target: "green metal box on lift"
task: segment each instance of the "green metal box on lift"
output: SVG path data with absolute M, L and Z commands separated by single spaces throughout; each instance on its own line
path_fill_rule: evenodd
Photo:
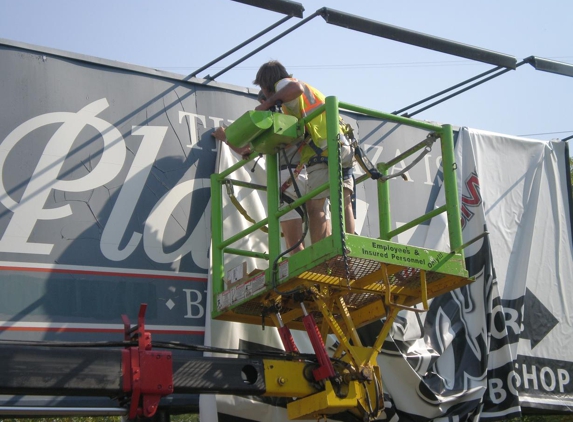
M 279 113 L 275 113 L 268 111 L 248 111 L 226 129 L 226 136 L 229 144 L 237 148 L 241 148 L 251 143 L 254 151 L 264 154 L 269 154 L 276 153 L 280 148 L 297 141 L 302 138 L 304 131 L 296 117 Z

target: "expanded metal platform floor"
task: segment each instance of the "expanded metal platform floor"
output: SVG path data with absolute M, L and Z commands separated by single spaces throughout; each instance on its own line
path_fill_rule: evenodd
M 343 256 L 337 256 L 279 284 L 274 288 L 268 287 L 245 301 L 230 308 L 218 317 L 222 319 L 257 324 L 263 324 L 263 314 L 269 314 L 268 307 L 274 304 L 279 310 L 284 323 L 294 329 L 302 329 L 301 319 L 303 314 L 299 303 L 292 299 L 292 295 L 282 295 L 278 293 L 313 288 L 320 292 L 323 300 L 330 304 L 329 308 L 336 319 L 342 319 L 339 310 L 333 303 L 337 298 L 342 297 L 351 316 L 357 327 L 384 317 L 386 310 L 384 300 L 388 290 L 384 274 L 387 273 L 391 301 L 402 306 L 412 307 L 422 302 L 421 274 L 422 270 L 411 267 L 385 263 L 375 260 L 347 256 L 345 265 Z M 469 283 L 472 279 L 436 272 L 426 271 L 427 299 L 431 298 Z M 323 315 L 317 309 L 310 297 L 304 301 L 307 310 L 312 313 L 320 325 Z M 264 324 L 269 324 L 271 320 L 266 320 Z

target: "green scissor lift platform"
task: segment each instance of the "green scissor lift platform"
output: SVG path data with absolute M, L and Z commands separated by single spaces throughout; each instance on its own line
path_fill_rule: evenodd
M 347 410 L 372 415 L 373 401 L 381 408 L 381 381 L 376 358 L 398 312 L 404 309 L 419 311 L 427 310 L 427 300 L 472 282 L 465 269 L 455 168 L 452 126 L 440 126 L 367 109 L 340 102 L 334 97 L 327 97 L 324 105 L 302 120 L 279 113 L 249 111 L 226 129 L 228 141 L 238 147 L 250 143 L 255 153 L 226 170 L 212 175 L 212 241 L 213 319 L 276 326 L 280 330 L 293 329 L 309 331 L 307 317 L 314 320 L 321 340 L 331 333 L 337 336 L 339 346 L 332 358 L 344 361 L 347 369 L 335 369 L 337 376 L 346 371 L 347 375 L 334 382 L 332 375 L 314 375 L 322 385 L 321 391 L 293 402 L 288 409 L 291 419 L 322 415 Z M 339 153 L 339 108 L 426 130 L 441 144 L 446 204 L 392 231 L 389 182 L 378 183 L 378 200 L 380 237 L 375 239 L 343 232 L 342 182 Z M 277 153 L 282 148 L 300 139 L 304 131 L 304 125 L 320 113 L 326 113 L 327 122 L 329 183 L 305 195 L 293 203 L 281 208 Z M 235 171 L 256 157 L 260 153 L 266 154 L 267 183 L 267 218 L 228 238 L 224 238 L 222 209 L 225 183 Z M 279 217 L 328 188 L 330 192 L 332 235 L 291 256 L 285 256 L 281 250 Z M 397 235 L 442 213 L 447 215 L 450 251 L 441 251 L 397 243 L 391 240 Z M 226 283 L 224 263 L 227 254 L 262 259 L 268 262 L 268 267 L 245 277 L 236 283 Z M 234 243 L 266 225 L 268 229 L 268 252 L 262 253 L 232 248 Z M 385 321 L 373 347 L 363 347 L 356 329 L 381 318 Z M 422 142 L 389 162 L 377 164 L 379 172 L 386 176 L 390 168 L 405 158 L 428 146 Z M 342 390 L 340 379 L 350 380 Z M 366 175 L 356 180 L 358 184 L 368 179 Z M 366 372 L 368 376 L 348 375 Z M 286 351 L 291 351 L 283 338 Z

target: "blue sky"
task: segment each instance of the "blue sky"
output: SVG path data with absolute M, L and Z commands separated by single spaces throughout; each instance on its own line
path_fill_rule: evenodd
M 282 18 L 280 14 L 228 0 L 113 0 L 88 1 L 68 0 L 0 0 L 0 38 L 23 42 L 187 75 Z M 329 25 L 321 17 L 317 17 L 219 77 L 217 81 L 251 87 L 258 65 L 270 59 L 278 59 L 297 77 L 310 83 L 328 95 L 335 95 L 343 101 L 386 112 L 394 111 L 492 68 L 492 66 Z M 515 56 L 519 60 L 534 55 L 573 64 L 573 45 L 570 24 L 573 13 L 573 0 L 492 0 L 456 1 L 450 0 L 390 2 L 383 0 L 300 0 L 307 16 L 324 6 L 415 31 Z M 573 78 L 538 71 L 526 64 L 467 92 L 419 114 L 415 118 L 540 139 L 560 139 L 573 135 Z M 213 74 L 299 21 L 294 17 L 271 33 L 199 75 Z

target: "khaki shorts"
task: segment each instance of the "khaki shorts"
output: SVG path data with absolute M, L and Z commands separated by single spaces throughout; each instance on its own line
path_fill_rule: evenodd
M 309 192 L 329 182 L 328 165 L 323 163 L 320 163 L 307 167 L 307 187 Z M 347 188 L 351 191 L 354 191 L 354 180 L 351 176 L 350 178 L 343 180 L 343 188 Z M 330 190 L 328 189 L 315 196 L 313 199 L 320 199 L 330 197 Z

